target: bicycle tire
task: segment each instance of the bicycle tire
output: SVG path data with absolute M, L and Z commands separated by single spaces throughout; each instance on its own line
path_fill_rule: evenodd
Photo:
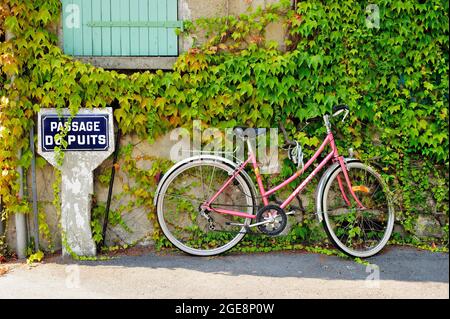
M 201 156 L 187 162 L 173 171 L 164 179 L 164 183 L 160 186 L 156 201 L 157 213 L 158 221 L 162 231 L 165 236 L 174 246 L 190 255 L 197 256 L 211 256 L 221 254 L 231 249 L 241 241 L 245 235 L 245 229 L 243 226 L 232 239 L 225 244 L 215 248 L 209 249 L 202 249 L 191 247 L 182 241 L 169 229 L 164 210 L 164 202 L 167 197 L 166 193 L 169 188 L 171 183 L 181 174 L 192 168 L 200 166 L 205 167 L 212 166 L 226 171 L 228 176 L 235 171 L 236 166 L 230 165 L 229 161 L 223 160 L 219 157 L 212 159 L 209 157 L 202 158 Z M 244 174 L 242 172 L 236 176 L 236 180 L 242 189 L 246 199 L 249 213 L 253 213 L 257 204 L 255 195 L 254 186 Z M 251 218 L 243 218 L 242 223 L 248 226 L 251 222 Z
M 368 258 L 377 254 L 382 250 L 387 243 L 393 231 L 395 216 L 392 201 L 387 185 L 383 181 L 379 173 L 377 173 L 375 169 L 358 161 L 347 162 L 346 166 L 349 172 L 353 169 L 360 169 L 367 172 L 378 181 L 386 201 L 387 214 L 388 220 L 386 224 L 386 228 L 383 236 L 375 247 L 365 251 L 359 251 L 351 247 L 347 247 L 337 235 L 332 226 L 332 222 L 328 211 L 328 202 L 329 198 L 334 198 L 330 192 L 330 189 L 337 176 L 343 171 L 340 165 L 338 165 L 332 170 L 323 186 L 323 189 L 319 193 L 323 195 L 320 200 L 321 206 L 318 210 L 322 212 L 323 218 L 322 223 L 329 239 L 340 251 L 352 257 Z M 344 188 L 348 187 L 344 181 Z M 364 224 L 364 216 L 362 219 Z

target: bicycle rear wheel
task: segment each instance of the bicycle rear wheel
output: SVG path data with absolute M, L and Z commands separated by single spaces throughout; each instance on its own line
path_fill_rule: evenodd
M 157 214 L 159 223 L 163 232 L 170 242 L 178 248 L 189 254 L 199 256 L 208 256 L 220 254 L 234 247 L 245 236 L 245 225 L 250 225 L 251 219 L 225 214 L 216 213 L 212 211 L 202 214 L 200 207 L 205 201 L 213 196 L 233 173 L 235 168 L 219 160 L 213 160 L 197 159 L 180 167 L 169 176 L 161 187 L 158 195 L 157 208 Z M 256 203 L 251 186 L 240 173 L 229 186 L 223 190 L 219 196 L 213 203 L 212 207 L 253 214 L 253 210 Z
M 337 166 L 328 179 L 324 186 L 322 201 L 323 222 L 325 230 L 333 243 L 343 252 L 354 257 L 366 258 L 377 254 L 386 244 L 392 232 L 394 224 L 394 212 L 391 198 L 387 186 L 383 181 L 381 177 L 374 169 L 359 162 L 347 162 L 348 173 L 353 190 L 365 209 L 359 208 L 349 190 L 341 167 Z M 345 196 L 349 202 L 345 201 Z

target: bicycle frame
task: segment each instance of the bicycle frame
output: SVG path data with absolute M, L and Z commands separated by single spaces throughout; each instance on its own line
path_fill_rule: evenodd
M 280 206 L 284 210 L 291 202 L 309 183 L 328 162 L 339 162 L 342 169 L 345 181 L 350 193 L 360 209 L 364 209 L 364 205 L 360 202 L 352 188 L 343 156 L 339 155 L 332 132 L 328 131 L 327 136 L 315 153 L 303 167 L 286 180 L 278 185 L 266 191 L 263 184 L 256 158 L 249 140 L 247 138 L 248 152 L 248 158 L 237 168 L 233 174 L 211 198 L 201 206 L 204 210 L 213 211 L 222 214 L 227 214 L 247 218 L 255 219 L 256 215 L 246 213 L 237 211 L 215 208 L 211 206 L 217 198 L 251 161 L 257 182 L 259 191 L 262 197 L 262 201 L 265 206 L 269 204 L 268 197 L 272 194 L 283 188 L 295 180 L 304 173 L 309 166 L 316 161 L 316 160 L 329 143 L 331 151 L 320 163 L 302 182 L 289 196 Z M 339 174 L 337 177 L 342 196 L 347 205 L 351 205 L 349 199 L 345 193 L 343 181 L 341 179 Z

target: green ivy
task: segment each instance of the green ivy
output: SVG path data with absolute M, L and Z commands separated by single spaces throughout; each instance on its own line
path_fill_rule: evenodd
M 343 103 L 350 105 L 351 115 L 346 124 L 336 125 L 338 146 L 342 151 L 353 147 L 357 157 L 379 167 L 395 193 L 399 222 L 411 237 L 414 233 L 415 223 L 419 212 L 445 217 L 440 221 L 448 243 L 448 94 L 449 36 L 448 1 L 434 0 L 378 1 L 380 27 L 369 28 L 366 24 L 368 1 L 347 0 L 334 3 L 311 0 L 298 2 L 296 8 L 290 8 L 290 0 L 240 15 L 185 22 L 185 33 L 195 36 L 198 29 L 206 30 L 207 40 L 179 56 L 172 72 L 148 71 L 127 75 L 81 63 L 64 54 L 57 46 L 58 39 L 54 31 L 60 16 L 61 5 L 59 0 L 1 0 L 0 37 L 7 28 L 14 33 L 15 39 L 0 43 L 0 193 L 5 205 L 4 218 L 13 213 L 30 211 L 28 200 L 18 198 L 18 164 L 28 168 L 30 156 L 27 134 L 40 107 L 69 108 L 74 115 L 80 107 L 93 108 L 104 107 L 117 100 L 121 106 L 113 113 L 123 134 L 136 134 L 151 141 L 172 128 L 191 125 L 192 121 L 199 119 L 206 125 L 224 128 L 240 124 L 263 127 L 276 127 L 282 120 L 290 133 L 305 146 L 307 157 L 321 141 L 316 137 L 325 133 L 322 127 L 312 124 L 302 131 L 306 120 L 329 111 L 334 104 Z M 139 171 L 127 153 L 122 153 L 126 163 L 123 170 L 138 183 L 127 191 L 137 198 L 136 205 L 145 207 L 154 221 L 153 194 L 147 190 L 155 188 L 154 176 L 169 165 L 160 163 L 150 170 Z M 265 41 L 266 26 L 273 21 L 283 21 L 287 32 L 286 51 L 279 51 L 277 43 Z M 322 238 L 307 219 L 304 224 L 296 225 L 288 236 L 290 246 L 295 241 Z M 279 179 L 294 168 L 286 162 Z M 160 246 L 166 245 L 156 227 L 154 238 L 161 240 Z M 23 150 L 22 159 L 17 158 L 17 149 Z

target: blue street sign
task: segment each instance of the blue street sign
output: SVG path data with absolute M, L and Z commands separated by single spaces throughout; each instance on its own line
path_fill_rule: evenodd
M 68 121 L 69 115 L 58 116 L 57 114 L 43 114 L 41 118 L 41 143 L 43 152 L 52 152 L 56 146 L 62 146 L 57 137 L 55 140 L 55 135 L 62 132 L 67 126 L 68 132 L 65 138 L 68 144 L 65 151 L 104 151 L 109 149 L 109 114 L 80 114 L 73 117 L 70 126 Z

